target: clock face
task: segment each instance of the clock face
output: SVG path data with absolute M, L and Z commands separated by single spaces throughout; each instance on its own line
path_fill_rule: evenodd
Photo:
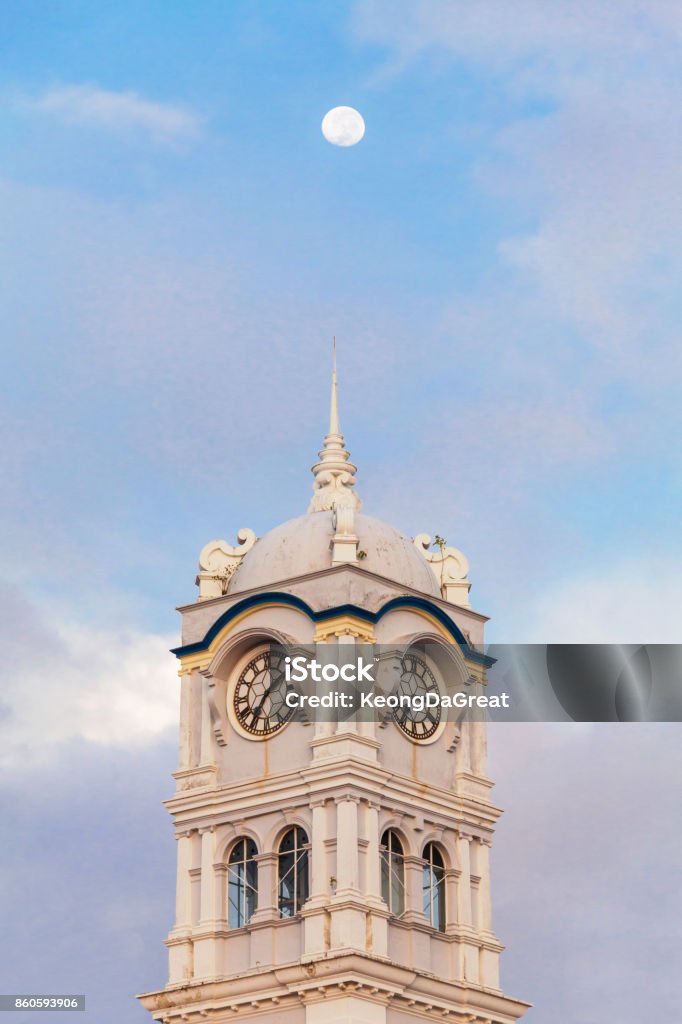
M 284 659 L 274 651 L 266 650 L 254 656 L 242 671 L 234 689 L 233 706 L 236 717 L 241 727 L 253 736 L 260 737 L 270 736 L 282 728 L 293 714 L 293 709 L 287 707 L 285 701 L 287 689 L 284 673 Z
M 396 695 L 414 697 L 434 693 L 440 697 L 439 688 L 435 678 L 425 661 L 413 654 L 409 653 L 402 658 L 400 679 L 394 691 Z M 416 741 L 426 740 L 433 736 L 440 723 L 441 717 L 441 709 L 439 704 L 434 707 L 425 707 L 421 710 L 406 706 L 399 706 L 394 712 L 394 718 L 397 724 L 407 736 Z

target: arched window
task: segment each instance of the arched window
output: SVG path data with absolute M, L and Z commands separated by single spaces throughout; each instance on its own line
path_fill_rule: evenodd
M 405 906 L 405 881 L 404 854 L 402 844 L 397 834 L 392 830 L 387 830 L 382 837 L 381 848 L 381 873 L 382 895 L 391 913 L 398 916 L 404 912 Z
M 300 827 L 296 826 L 288 831 L 281 840 L 278 859 L 278 903 L 280 917 L 289 918 L 299 913 L 309 894 L 309 866 L 308 849 L 309 841 L 306 832 Z
M 437 846 L 433 843 L 428 843 L 424 849 L 423 860 L 423 908 L 424 914 L 429 924 L 440 931 L 445 931 L 446 918 L 445 911 L 445 870 L 442 856 Z
M 253 840 L 246 838 L 239 838 L 233 847 L 228 862 L 228 922 L 230 928 L 238 928 L 246 925 L 257 908 L 258 890 L 258 866 L 256 860 L 257 848 Z

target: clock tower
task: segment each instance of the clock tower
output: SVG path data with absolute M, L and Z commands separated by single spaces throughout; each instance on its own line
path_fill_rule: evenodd
M 489 854 L 499 810 L 493 805 L 487 772 L 485 723 L 400 711 L 375 720 L 302 721 L 286 708 L 278 651 L 283 646 L 371 645 L 412 651 L 403 661 L 403 683 L 428 691 L 438 687 L 438 669 L 426 651 L 442 651 L 458 684 L 485 683 L 486 658 L 481 654 L 485 617 L 470 607 L 467 559 L 439 540 L 435 553 L 427 535 L 410 540 L 392 527 L 361 512 L 353 465 L 339 429 L 334 369 L 329 431 L 313 471 L 313 495 L 307 512 L 259 537 L 241 529 L 234 547 L 219 539 L 206 545 L 199 556 L 198 600 L 182 608 L 182 644 L 176 649 L 181 683 L 179 760 L 175 793 L 166 804 L 174 820 L 177 857 L 175 922 L 167 938 L 170 971 L 167 986 L 139 997 L 154 1019 L 165 1024 L 217 1024 L 243 1020 L 290 1024 L 410 1024 L 416 1020 L 512 1024 L 529 1006 L 502 993 L 499 978 L 500 943 L 492 927 Z

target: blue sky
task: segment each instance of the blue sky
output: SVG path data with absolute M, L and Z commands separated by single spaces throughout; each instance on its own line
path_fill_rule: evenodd
M 24 544 L 52 566 L 48 587 L 81 619 L 83 587 L 94 581 L 88 616 L 100 614 L 102 585 L 127 623 L 172 630 L 171 600 L 191 597 L 193 560 L 206 538 L 252 523 L 260 532 L 306 506 L 307 472 L 323 430 L 331 333 L 339 337 L 343 424 L 359 467 L 365 507 L 410 532 L 437 531 L 469 554 L 478 606 L 491 613 L 500 640 L 543 631 L 535 616 L 577 574 L 600 580 L 627 571 L 659 575 L 679 553 L 679 413 L 678 180 L 679 126 L 668 109 L 675 51 L 673 7 L 654 3 L 640 18 L 605 3 L 604 25 L 579 12 L 548 25 L 538 4 L 524 3 L 514 24 L 495 3 L 483 24 L 461 5 L 243 4 L 96 6 L 68 3 L 37 11 L 31 4 L 7 4 L 2 85 L 6 423 L 9 445 L 6 559 L 11 580 L 22 576 Z M 324 143 L 318 127 L 326 108 L 346 101 L 361 109 L 369 127 L 361 145 L 344 151 Z M 642 610 L 651 639 L 660 639 L 659 610 Z M 520 614 L 509 596 L 521 576 L 529 589 Z M 74 589 L 74 557 L 87 559 L 89 572 Z
M 438 532 L 470 557 L 474 605 L 492 616 L 491 640 L 677 641 L 680 594 L 680 162 L 682 135 L 677 108 L 682 18 L 673 0 L 579 2 L 367 0 L 359 3 L 45 3 L 5 1 L 0 40 L 0 157 L 2 356 L 0 429 L 2 605 L 7 655 L 0 713 L 7 800 L 16 811 L 30 785 L 20 770 L 24 758 L 53 775 L 53 806 L 75 815 L 69 780 L 72 762 L 104 779 L 116 764 L 141 780 L 104 798 L 145 821 L 150 792 L 167 773 L 176 709 L 172 660 L 164 652 L 176 641 L 176 604 L 193 599 L 196 554 L 207 540 L 250 526 L 260 533 L 307 508 L 313 461 L 325 429 L 332 334 L 338 336 L 342 426 L 357 465 L 364 508 L 409 533 Z M 323 114 L 338 103 L 356 106 L 368 124 L 364 141 L 351 149 L 332 148 L 319 133 Z M 163 892 L 146 917 L 145 950 L 164 934 Z M 30 819 L 22 823 L 11 871 L 42 834 Z M 105 851 L 121 842 L 107 815 L 80 818 L 95 821 Z M 165 858 L 169 834 L 157 815 L 152 849 Z M 120 878 L 131 906 L 139 876 L 122 867 Z M 676 755 L 667 731 L 657 747 L 661 763 Z M 598 757 L 597 733 L 581 740 Z

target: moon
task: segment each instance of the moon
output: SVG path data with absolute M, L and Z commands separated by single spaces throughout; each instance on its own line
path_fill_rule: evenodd
M 328 111 L 322 120 L 321 129 L 326 140 L 336 146 L 348 147 L 357 144 L 363 137 L 365 133 L 365 123 L 363 117 L 356 109 L 346 106 L 338 106 Z

